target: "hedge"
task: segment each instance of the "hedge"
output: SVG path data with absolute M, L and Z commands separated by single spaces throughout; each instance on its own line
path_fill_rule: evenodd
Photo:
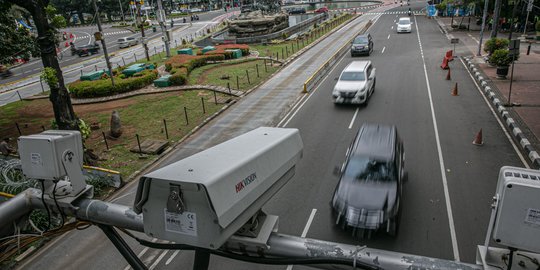
M 217 55 L 186 55 L 180 54 L 182 55 L 176 55 L 172 57 L 165 64 L 166 70 L 172 74 L 170 78 L 170 82 L 174 85 L 184 85 L 190 72 L 194 69 L 201 66 L 205 65 L 209 61 L 221 61 L 225 59 L 225 56 L 221 54 Z
M 115 76 L 115 85 L 113 86 L 109 78 L 92 81 L 77 81 L 68 85 L 69 90 L 72 95 L 77 98 L 90 98 L 113 95 L 139 89 L 151 84 L 158 76 L 157 70 L 145 70 L 136 74 L 138 76 L 128 77 L 123 79 L 118 76 Z
M 184 67 L 180 68 L 171 70 L 171 76 L 169 79 L 172 85 L 183 85 L 186 83 L 188 74 L 187 69 Z
M 242 51 L 242 55 L 244 56 L 249 55 L 250 51 L 249 45 L 245 44 L 221 44 L 223 45 L 218 45 L 216 46 L 216 50 L 223 49 L 221 50 L 226 50 L 239 49 Z

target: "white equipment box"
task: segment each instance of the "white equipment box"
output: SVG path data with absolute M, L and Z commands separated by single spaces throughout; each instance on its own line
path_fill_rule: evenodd
M 83 160 L 83 151 L 81 135 L 79 131 L 49 130 L 41 133 L 27 136 L 20 136 L 18 140 L 18 147 L 24 175 L 28 178 L 50 180 L 58 180 L 67 175 L 66 169 L 62 163 L 65 151 L 70 151 L 74 153 L 75 162 L 82 170 Z
M 256 214 L 262 207 L 294 174 L 296 163 L 302 155 L 303 144 L 297 129 L 289 129 L 261 127 L 150 173 L 140 179 L 134 206 L 135 212 L 142 213 L 145 233 L 150 236 L 183 244 L 212 249 L 217 249 L 231 237 L 236 231 Z
M 540 171 L 506 166 L 501 168 L 498 182 L 497 193 L 499 197 L 497 215 L 493 234 L 493 238 L 497 243 L 514 248 L 539 253 L 540 251 Z

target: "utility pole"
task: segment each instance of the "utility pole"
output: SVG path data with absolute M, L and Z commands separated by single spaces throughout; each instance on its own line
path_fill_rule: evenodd
M 147 61 L 150 61 L 148 50 L 147 42 L 145 38 L 144 25 L 145 24 L 141 22 L 141 4 L 145 3 L 141 0 L 141 1 L 136 0 L 137 14 L 137 23 L 139 24 L 141 31 L 142 41 Z
M 104 53 L 104 55 L 109 73 L 112 85 L 114 86 L 115 85 L 114 78 L 112 70 L 112 66 L 109 60 L 109 58 L 106 46 L 105 40 L 102 35 L 102 29 L 101 25 L 99 12 L 96 0 L 93 0 L 93 3 L 96 14 L 96 20 L 98 28 L 100 38 Z
M 162 32 L 162 38 L 164 42 L 166 52 L 166 56 L 168 57 L 172 56 L 170 54 L 169 41 L 170 43 L 169 35 L 166 28 L 165 23 L 164 23 L 166 19 L 165 17 L 165 13 L 163 9 L 162 2 L 161 0 L 157 0 L 158 10 L 157 18 Z M 171 35 L 172 33 L 172 27 L 170 31 Z

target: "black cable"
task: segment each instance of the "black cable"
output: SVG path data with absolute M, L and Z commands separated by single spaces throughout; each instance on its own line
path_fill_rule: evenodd
M 41 200 L 45 208 L 48 218 L 48 224 L 46 229 L 45 227 L 44 233 L 48 231 L 50 231 L 49 230 L 51 226 L 51 215 L 48 207 L 46 203 L 44 198 L 45 190 L 44 180 L 40 179 L 42 189 Z
M 509 247 L 510 252 L 508 262 L 507 270 L 511 270 L 512 266 L 513 256 L 513 254 L 516 249 L 514 248 Z
M 300 265 L 331 264 L 338 264 L 342 265 L 353 266 L 353 262 L 349 259 L 342 259 L 338 258 L 330 259 L 322 259 L 312 258 L 308 259 L 294 258 L 269 258 L 248 256 L 219 250 L 206 250 L 212 254 L 232 259 L 259 264 L 279 265 L 302 264 Z M 121 229 L 124 233 L 138 241 L 141 245 L 157 249 L 165 249 L 174 250 L 178 249 L 183 250 L 194 250 L 199 248 L 183 244 L 171 244 L 155 243 L 138 238 L 125 230 Z M 359 269 L 374 270 L 382 270 L 383 268 L 373 265 L 358 261 L 356 261 L 356 265 Z
M 53 193 L 53 199 L 58 210 L 59 210 L 61 217 L 62 221 L 61 225 L 57 228 L 54 230 L 59 230 L 63 228 L 65 221 L 65 215 L 62 209 L 60 208 L 56 198 L 56 189 L 58 181 L 56 181 L 54 182 Z

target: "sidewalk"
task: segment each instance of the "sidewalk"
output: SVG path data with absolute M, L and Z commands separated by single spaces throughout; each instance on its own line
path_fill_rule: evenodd
M 536 168 L 540 167 L 540 158 L 537 153 L 540 148 L 540 56 L 540 42 L 533 40 L 529 43 L 523 39 L 520 45 L 520 59 L 515 61 L 511 93 L 510 98 L 510 69 L 507 79 L 499 79 L 496 75 L 496 67 L 489 66 L 484 59 L 486 53 L 482 50 L 482 56 L 477 56 L 481 26 L 476 25 L 475 20 L 471 19 L 470 30 L 458 30 L 451 27 L 451 17 L 438 17 L 437 20 L 442 29 L 450 36 L 457 38 L 462 46 L 461 51 L 456 50 L 459 56 L 467 57 L 471 70 L 477 69 L 480 74 L 476 76 L 478 83 L 484 87 L 486 92 L 512 133 Z M 484 31 L 483 43 L 489 39 L 490 31 Z M 499 38 L 508 38 L 509 32 L 498 33 Z M 512 33 L 513 40 L 521 37 L 521 33 Z M 453 25 L 458 24 L 461 18 L 455 16 Z M 509 103 L 509 98 L 511 103 L 515 106 L 503 106 Z M 463 24 L 467 23 L 469 19 L 465 18 Z M 530 52 L 527 56 L 528 46 L 530 46 Z M 489 95 L 489 91 L 493 92 L 493 95 Z M 496 104 L 495 98 L 500 102 Z M 463 51 L 463 45 L 467 50 Z

